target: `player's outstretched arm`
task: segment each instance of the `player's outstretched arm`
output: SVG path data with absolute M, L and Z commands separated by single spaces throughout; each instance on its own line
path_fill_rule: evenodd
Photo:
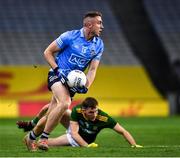
M 120 134 L 123 135 L 123 136 L 128 142 L 131 146 L 131 147 L 135 148 L 139 148 L 144 146 L 138 145 L 137 146 L 136 142 L 130 133 L 126 130 L 118 123 L 117 123 L 114 128 L 115 131 Z

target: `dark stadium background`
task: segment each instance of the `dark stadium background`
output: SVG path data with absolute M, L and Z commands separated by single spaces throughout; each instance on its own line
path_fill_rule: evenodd
M 37 99 L 31 99 L 32 91 L 40 91 L 39 95 L 48 92 L 45 86 L 46 74 L 48 70 L 47 64 L 43 58 L 43 52 L 50 42 L 56 38 L 65 31 L 73 29 L 78 29 L 82 27 L 82 17 L 84 13 L 90 10 L 100 10 L 103 14 L 103 19 L 105 28 L 102 37 L 105 44 L 105 51 L 100 65 L 107 67 L 108 76 L 103 76 L 104 72 L 97 77 L 97 85 L 105 78 L 109 78 L 108 83 L 102 83 L 103 86 L 96 86 L 92 87 L 89 94 L 101 100 L 111 99 L 115 98 L 118 101 L 131 99 L 131 101 L 142 100 L 162 100 L 167 102 L 168 110 L 168 114 L 180 114 L 179 99 L 180 80 L 179 72 L 180 48 L 179 44 L 180 36 L 179 10 L 180 4 L 179 0 L 157 0 L 139 0 L 141 1 L 124 0 L 100 1 L 102 0 L 85 1 L 79 0 L 75 1 L 71 0 L 66 1 L 62 0 L 61 1 L 35 0 L 28 1 L 18 0 L 2 0 L 0 3 L 0 17 L 1 21 L 0 26 L 0 74 L 1 78 L 0 87 L 0 97 L 4 100 L 11 98 L 16 101 L 20 102 L 25 100 L 25 104 L 33 104 L 31 100 L 42 102 L 48 102 L 49 97 L 45 97 Z M 37 72 L 39 67 L 39 72 L 44 75 L 40 78 L 35 78 L 33 83 L 30 82 L 33 75 L 33 70 Z M 140 75 L 145 75 L 146 79 L 139 78 L 134 76 L 138 70 L 133 70 L 137 67 L 141 69 Z M 147 82 L 155 95 L 143 95 L 148 93 L 147 86 L 142 84 Z M 26 89 L 27 84 L 36 86 L 33 90 Z M 112 87 L 116 87 L 116 94 L 110 93 L 115 90 L 105 86 L 108 84 Z M 129 77 L 135 77 L 134 81 L 128 81 L 134 85 L 127 83 Z M 30 96 L 27 99 L 22 98 L 23 92 Z M 32 69 L 26 71 L 26 67 L 18 74 L 23 66 L 28 66 L 28 69 Z M 47 70 L 41 70 L 40 66 L 46 66 Z M 126 83 L 120 76 L 126 76 Z M 107 90 L 110 95 L 103 95 Z M 36 82 L 36 80 L 43 81 L 43 83 Z M 81 96 L 76 100 L 83 100 Z M 113 73 L 114 67 L 118 69 Z M 127 66 L 128 70 L 122 72 Z M 133 74 L 128 76 L 128 71 Z M 127 93 L 124 91 L 130 91 L 133 93 Z M 122 85 L 127 85 L 123 89 Z M 24 75 L 28 75 L 26 79 Z M 139 86 L 138 82 L 142 83 Z M 125 94 L 123 97 L 121 93 Z

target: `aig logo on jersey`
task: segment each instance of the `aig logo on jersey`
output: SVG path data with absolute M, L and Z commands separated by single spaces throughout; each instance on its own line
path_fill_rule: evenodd
M 69 62 L 73 64 L 77 64 L 79 67 L 83 67 L 90 61 L 88 60 L 83 58 L 77 55 L 73 54 L 72 53 L 69 59 Z

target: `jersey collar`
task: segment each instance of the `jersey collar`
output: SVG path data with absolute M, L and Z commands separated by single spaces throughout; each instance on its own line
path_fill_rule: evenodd
M 80 31 L 80 37 L 85 38 L 83 30 L 83 28 L 81 28 Z M 93 37 L 92 41 L 95 43 L 96 43 L 96 37 Z

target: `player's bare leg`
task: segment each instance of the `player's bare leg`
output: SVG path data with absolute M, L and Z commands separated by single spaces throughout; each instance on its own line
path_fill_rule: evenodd
M 44 128 L 46 122 L 46 118 L 45 116 L 41 118 L 38 123 L 40 125 L 36 125 L 34 129 L 27 134 L 24 138 L 24 141 L 26 146 L 29 151 L 35 151 L 37 150 L 36 137 L 38 137 L 42 132 Z
M 45 116 L 42 118 L 41 119 L 38 123 L 34 128 L 33 131 L 35 134 L 35 135 L 40 136 L 38 135 L 42 134 L 43 131 L 47 120 L 47 116 Z M 60 121 L 61 124 L 67 129 L 69 127 L 70 117 L 71 111 L 70 110 L 66 110 L 66 111 L 62 117 Z
M 65 134 L 56 138 L 49 138 L 48 141 L 48 146 L 53 146 L 51 147 L 60 146 L 66 146 L 70 145 L 70 144 L 67 138 L 67 134 Z
M 44 117 L 42 117 L 40 121 L 38 123 L 33 130 L 33 131 L 36 137 L 37 136 L 38 136 L 43 132 L 45 124 L 46 124 L 47 118 L 45 115 Z M 28 150 L 31 151 L 37 151 L 37 145 L 35 141 L 36 140 L 30 139 L 30 133 L 28 134 L 24 137 L 25 146 L 26 145 Z M 69 127 L 70 116 L 71 112 L 70 110 L 67 110 L 64 114 L 60 122 L 66 129 Z M 63 138 L 58 138 L 58 139 L 57 141 L 54 137 L 52 141 L 51 140 L 50 138 L 50 140 L 52 143 L 50 145 L 55 144 L 57 144 L 59 146 L 69 145 L 67 141 L 66 142 L 66 137 L 61 137 Z M 48 144 L 49 146 L 49 142 Z
M 47 116 L 46 115 L 42 117 L 38 122 L 34 129 L 27 134 L 27 136 L 25 136 L 24 140 L 26 145 L 29 151 L 30 148 L 31 150 L 32 145 L 33 147 L 37 137 L 41 134 L 42 134 L 43 131 L 47 120 Z M 53 106 L 56 106 L 53 104 L 56 104 L 56 102 L 55 98 L 52 98 L 52 99 L 49 105 L 48 106 L 48 111 L 46 110 L 48 114 L 48 112 Z
M 65 112 L 68 108 L 68 107 L 71 103 L 71 99 L 68 91 L 65 86 L 63 86 L 61 82 L 57 82 L 53 84 L 51 88 L 54 96 L 56 98 L 57 106 L 53 109 L 50 112 L 48 116 L 44 131 L 43 132 L 38 143 L 38 148 L 42 150 L 48 150 L 48 145 L 47 143 L 49 135 L 52 131 L 57 125 L 61 119 Z
M 51 111 L 51 110 L 57 106 L 56 103 L 57 105 L 56 100 L 53 96 L 49 105 L 48 110 L 46 113 L 46 115 L 45 115 L 39 120 L 37 124 L 34 128 L 33 131 L 36 136 L 37 136 L 41 135 L 44 129 L 47 119 L 48 115 Z
M 61 124 L 67 129 L 68 129 L 70 122 L 71 109 L 70 111 L 68 108 L 62 117 L 60 121 Z
M 50 104 L 46 104 L 40 111 L 33 120 L 29 121 L 17 121 L 16 123 L 18 127 L 19 128 L 24 130 L 24 132 L 26 132 L 32 130 L 37 123 L 46 113 L 48 109 L 49 105 Z
M 38 114 L 37 115 L 38 118 L 40 119 L 45 115 L 48 110 L 49 107 L 51 103 L 48 104 L 45 105 L 45 107 L 44 105 Z

